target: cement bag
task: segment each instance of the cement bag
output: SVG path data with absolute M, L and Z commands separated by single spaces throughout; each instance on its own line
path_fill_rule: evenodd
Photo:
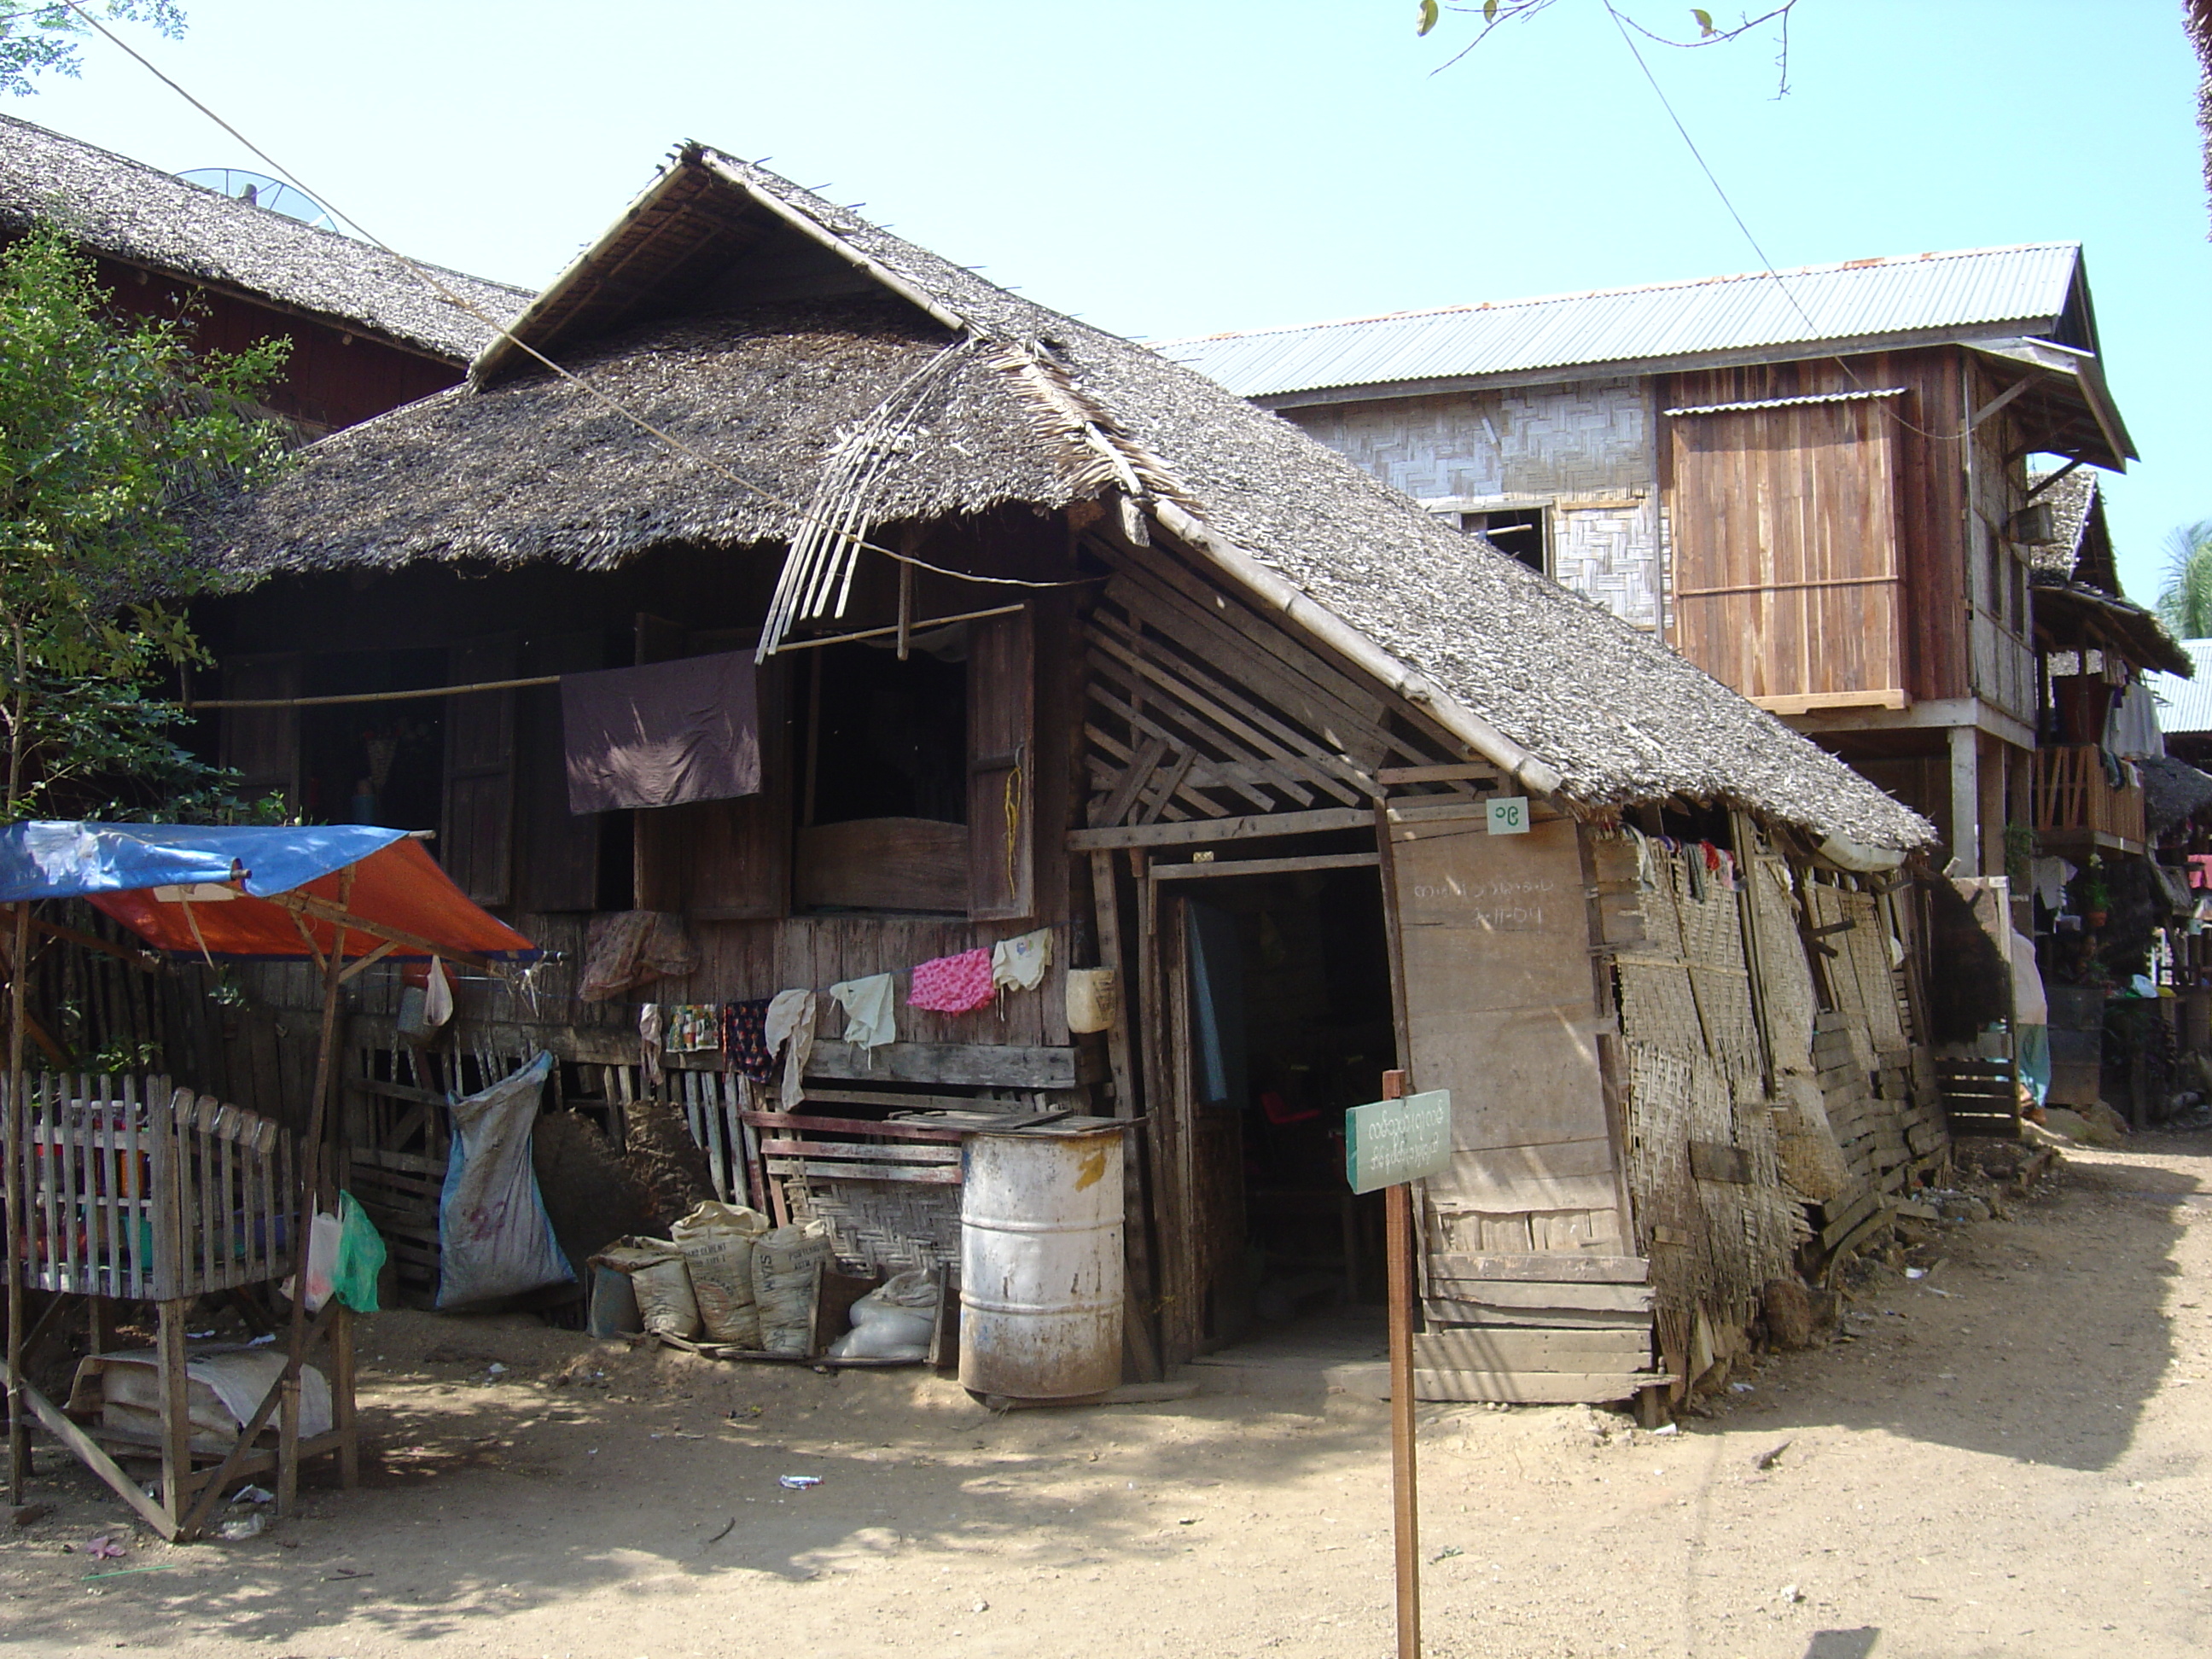
M 1109 1030 L 1115 1022 L 1119 1000 L 1115 971 L 1111 968 L 1072 969 L 1066 975 L 1066 1009 L 1069 1030 L 1079 1035 Z
M 551 1054 L 542 1053 L 513 1075 L 482 1092 L 449 1103 L 454 1138 L 440 1206 L 441 1280 L 436 1305 L 441 1310 L 464 1308 L 574 1281 L 575 1275 L 559 1249 L 532 1168 L 531 1134 L 544 1085 L 555 1063 Z
M 820 1277 L 831 1253 L 827 1224 L 815 1221 L 770 1230 L 753 1242 L 753 1276 L 763 1352 L 805 1355 Z
M 913 1271 L 896 1275 L 854 1304 L 849 1312 L 854 1328 L 830 1346 L 828 1356 L 836 1358 L 872 1358 L 918 1362 L 927 1358 L 935 1325 L 940 1292 L 936 1279 L 926 1271 Z
M 763 1346 L 753 1279 L 754 1241 L 771 1226 L 768 1218 L 755 1210 L 707 1200 L 672 1225 L 670 1237 L 683 1255 L 705 1334 L 709 1340 L 757 1352 Z
M 701 1331 L 700 1311 L 682 1250 L 672 1242 L 630 1237 L 592 1258 L 593 1266 L 610 1267 L 628 1275 L 635 1294 L 642 1328 L 647 1333 L 690 1341 Z

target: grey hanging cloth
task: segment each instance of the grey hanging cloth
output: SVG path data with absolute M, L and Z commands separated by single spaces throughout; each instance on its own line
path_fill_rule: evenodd
M 563 676 L 560 683 L 570 811 L 578 814 L 734 798 L 759 793 L 761 781 L 756 668 L 750 651 L 680 659 L 642 666 Z

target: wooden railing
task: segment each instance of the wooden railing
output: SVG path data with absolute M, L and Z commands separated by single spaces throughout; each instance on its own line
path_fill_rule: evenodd
M 2141 843 L 2146 839 L 2143 797 L 2141 788 L 2111 785 L 2100 751 L 2094 744 L 2042 747 L 2035 751 L 2033 824 L 2038 833 L 2074 831 L 2105 835 Z

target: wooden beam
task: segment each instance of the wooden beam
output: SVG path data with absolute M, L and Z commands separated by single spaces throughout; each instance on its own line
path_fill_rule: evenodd
M 268 896 L 267 902 L 293 912 L 295 916 L 310 915 L 337 927 L 490 972 L 494 965 L 486 958 L 437 944 L 424 938 L 357 917 L 339 904 L 296 890 Z
M 1069 849 L 1085 852 L 1124 848 L 1188 845 L 1289 835 L 1322 833 L 1372 826 L 1375 817 L 1370 809 L 1343 807 L 1224 818 L 1202 822 L 1079 830 L 1067 834 Z
M 1376 867 L 1380 861 L 1377 853 L 1364 853 L 1166 865 L 1152 863 L 1149 872 L 1152 879 L 1164 881 L 1245 875 L 1281 874 L 1330 869 Z
M 1077 1048 L 895 1042 L 870 1050 L 839 1041 L 816 1044 L 806 1073 L 811 1078 L 1047 1090 L 1070 1089 L 1090 1080 Z
M 1751 698 L 1763 710 L 1779 716 L 1842 709 L 1904 709 L 1911 704 L 1910 696 L 1902 689 L 1801 694 Z
M 1517 1281 L 1552 1281 L 1642 1285 L 1646 1282 L 1650 1267 L 1648 1259 L 1638 1256 L 1556 1253 L 1511 1254 L 1438 1253 L 1431 1257 L 1431 1272 L 1439 1277 Z
M 1383 786 L 1451 781 L 1483 781 L 1496 783 L 1499 776 L 1497 768 L 1486 763 L 1461 763 L 1380 768 L 1376 774 L 1376 781 Z

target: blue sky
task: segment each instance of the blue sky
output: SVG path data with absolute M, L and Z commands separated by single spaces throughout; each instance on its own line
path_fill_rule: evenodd
M 846 0 L 839 5 L 392 0 L 356 7 L 302 0 L 187 0 L 192 27 L 179 43 L 133 31 L 133 42 L 338 206 L 407 251 L 484 275 L 538 286 L 615 216 L 675 142 L 694 137 L 758 159 L 1046 303 L 1124 333 L 1155 337 L 1755 269 L 1759 261 L 1682 146 L 1597 0 L 1568 0 L 1431 75 L 1471 33 L 1473 18 L 1449 12 L 1435 36 L 1415 39 L 1413 0 L 1119 0 L 1110 4 Z M 2139 598 L 2154 594 L 2168 529 L 2212 514 L 2209 217 L 2193 117 L 2197 74 L 2172 0 L 1802 0 L 1791 30 L 1790 95 L 1777 100 L 1771 36 L 1690 53 L 1647 46 L 1654 69 L 1735 203 L 1777 264 L 2055 239 L 2085 244 L 2113 392 L 2146 459 L 2109 488 L 2124 578 Z M 82 81 L 50 80 L 8 111 L 171 169 L 254 163 L 233 141 L 109 46 L 91 43 Z M 1688 30 L 1687 7 L 1668 0 L 1620 0 L 1654 27 Z

